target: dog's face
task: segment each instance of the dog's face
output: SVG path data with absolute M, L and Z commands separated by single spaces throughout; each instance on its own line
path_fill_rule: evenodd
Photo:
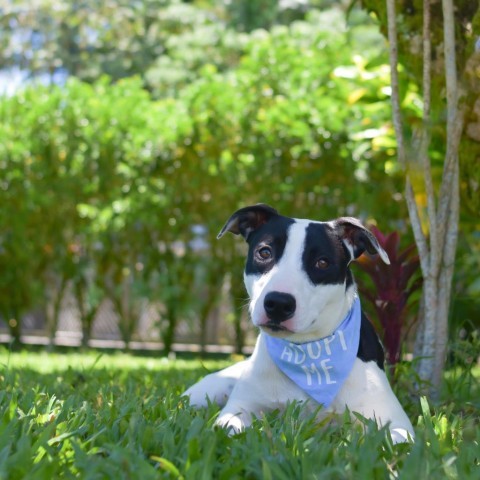
M 354 218 L 342 218 L 328 222 L 322 222 L 284 217 L 268 206 L 260 204 L 242 209 L 234 213 L 220 233 L 219 238 L 227 231 L 244 236 L 249 246 L 244 278 L 246 287 L 250 297 L 250 312 L 253 323 L 269 335 L 300 341 L 323 337 L 330 334 L 345 316 L 351 306 L 355 290 L 349 263 L 366 251 L 379 254 L 387 264 L 388 257 L 372 234 Z

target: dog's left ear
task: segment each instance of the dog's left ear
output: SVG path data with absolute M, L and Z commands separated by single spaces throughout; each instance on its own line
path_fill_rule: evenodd
M 379 254 L 380 258 L 389 266 L 390 262 L 387 254 L 379 244 L 375 236 L 360 223 L 360 221 L 352 217 L 343 217 L 335 220 L 335 228 L 340 237 L 352 253 L 352 260 L 357 258 L 365 251 L 370 254 Z
M 251 206 L 245 207 L 235 212 L 229 219 L 219 233 L 217 237 L 219 239 L 228 231 L 236 235 L 240 234 L 247 240 L 250 233 L 264 224 L 273 216 L 278 214 L 277 210 L 265 204 L 258 204 Z

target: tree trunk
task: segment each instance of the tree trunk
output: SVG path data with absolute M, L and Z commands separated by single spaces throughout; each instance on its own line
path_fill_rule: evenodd
M 199 319 L 200 321 L 200 344 L 202 357 L 205 353 L 205 349 L 208 335 L 207 328 L 208 319 L 211 312 L 221 294 L 223 280 L 223 276 L 221 274 L 221 268 L 211 265 L 208 269 L 205 288 L 206 288 L 206 297 L 204 302 L 200 309 Z
M 422 379 L 430 382 L 433 378 L 433 364 L 432 359 L 434 358 L 437 338 L 435 330 L 438 318 L 437 312 L 438 306 L 437 294 L 438 290 L 436 279 L 423 273 L 424 277 L 424 296 L 425 302 L 424 315 L 422 319 L 422 325 L 423 341 L 417 354 L 420 358 L 418 369 L 419 374 Z
M 206 297 L 208 297 L 204 304 L 200 310 L 199 316 L 200 330 L 200 338 L 201 356 L 204 356 L 206 350 L 207 338 L 207 326 L 208 318 L 214 304 L 215 304 L 215 300 L 209 292 Z M 210 287 L 207 288 L 210 290 Z
M 87 349 L 89 345 L 89 341 L 91 336 L 90 333 L 90 328 L 83 321 L 82 324 L 82 333 L 81 348 L 83 349 Z
M 245 333 L 242 324 L 242 319 L 243 315 L 241 310 L 236 310 L 234 314 L 234 321 L 235 341 L 234 345 L 235 349 L 235 353 L 240 355 L 243 354 L 243 350 L 245 345 Z
M 439 297 L 437 316 L 438 316 L 436 334 L 436 348 L 434 365 L 433 382 L 434 385 L 440 385 L 447 354 L 448 328 L 448 320 L 450 309 L 450 303 L 452 287 L 452 280 L 453 276 L 458 235 L 459 213 L 459 192 L 458 163 L 456 164 L 455 174 L 448 222 L 449 228 L 445 243 L 445 247 L 442 267 L 440 271 L 439 284 L 438 288 L 439 292 Z M 440 392 L 437 388 L 436 395 Z
M 91 331 L 94 318 L 98 309 L 98 304 L 96 307 L 90 308 L 86 305 L 84 290 L 85 290 L 85 282 L 81 280 L 76 281 L 74 291 L 77 304 L 79 310 L 82 332 L 82 336 L 81 345 L 82 349 L 86 349 L 89 345 L 89 341 L 91 337 Z
M 242 355 L 245 344 L 245 334 L 244 329 L 242 323 L 243 313 L 243 309 L 245 302 L 244 296 L 245 294 L 243 287 L 237 288 L 231 286 L 230 290 L 233 314 L 234 316 L 234 329 L 235 337 L 234 341 L 235 353 Z
M 126 353 L 130 351 L 130 344 L 132 333 L 130 327 L 130 323 L 129 312 L 123 312 L 121 309 L 120 312 L 117 308 L 117 313 L 119 317 L 119 328 L 122 339 L 125 345 L 124 349 L 125 349 Z
M 96 308 L 91 309 L 85 314 L 85 318 L 82 318 L 82 348 L 88 348 L 91 337 L 93 324 L 96 315 L 99 307 L 98 305 Z
M 420 144 L 417 149 L 416 156 L 422 163 L 428 218 L 428 240 L 420 218 L 419 209 L 410 179 L 412 165 L 407 158 L 403 129 L 399 91 L 397 38 L 395 4 L 395 0 L 387 0 L 388 32 L 390 51 L 393 120 L 397 142 L 398 161 L 405 171 L 406 181 L 405 195 L 412 227 L 419 252 L 424 283 L 423 299 L 424 311 L 423 322 L 420 328 L 422 343 L 416 341 L 416 351 L 421 356 L 418 366 L 419 377 L 429 385 L 429 391 L 434 398 L 439 396 L 445 362 L 448 333 L 448 318 L 453 270 L 458 233 L 459 210 L 458 163 L 458 149 L 463 127 L 464 112 L 459 108 L 455 48 L 454 15 L 452 0 L 442 0 L 443 16 L 445 76 L 447 107 L 447 122 L 446 127 L 447 141 L 442 180 L 437 202 L 432 181 L 430 159 L 428 155 L 430 120 L 431 43 L 430 38 L 430 4 L 428 0 L 424 0 L 423 23 L 423 95 L 424 99 L 423 128 Z
M 163 339 L 164 347 L 164 353 L 167 357 L 172 351 L 172 346 L 174 342 L 175 333 L 177 322 L 177 312 L 175 306 L 167 306 L 167 327 L 162 335 Z
M 48 327 L 49 339 L 48 350 L 51 351 L 55 348 L 55 337 L 57 332 L 60 316 L 61 310 L 61 306 L 64 296 L 67 285 L 67 279 L 63 274 L 62 276 L 59 287 L 54 299 L 51 313 L 49 316 Z
M 10 336 L 11 334 L 10 349 L 13 351 L 18 351 L 21 347 L 21 324 L 20 313 L 16 309 L 11 311 L 4 314 L 5 321 L 8 325 Z

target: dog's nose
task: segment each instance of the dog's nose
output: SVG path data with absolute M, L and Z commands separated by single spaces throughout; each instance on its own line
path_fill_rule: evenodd
M 264 305 L 265 311 L 269 319 L 276 323 L 280 323 L 289 319 L 294 315 L 296 308 L 296 301 L 294 297 L 288 293 L 276 292 L 269 292 L 264 299 Z

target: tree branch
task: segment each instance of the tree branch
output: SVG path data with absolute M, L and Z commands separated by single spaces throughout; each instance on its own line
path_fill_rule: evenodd
M 405 144 L 403 134 L 399 92 L 398 69 L 398 48 L 396 24 L 395 4 L 395 0 L 387 0 L 388 35 L 390 55 L 391 83 L 392 93 L 391 91 L 392 111 L 394 128 L 397 141 L 397 152 L 398 160 L 406 175 L 406 185 L 405 189 L 406 201 L 412 226 L 420 256 L 421 265 L 424 276 L 429 275 L 429 254 L 427 241 L 423 232 L 416 202 L 412 186 L 410 181 L 406 157 Z
M 406 169 L 406 158 L 400 105 L 399 94 L 398 67 L 398 53 L 397 34 L 396 23 L 395 0 L 387 0 L 388 35 L 389 44 L 390 62 L 391 88 L 392 115 L 395 133 L 397 141 L 397 152 L 398 160 L 402 168 Z
M 465 108 L 458 108 L 456 114 L 454 124 L 450 126 L 447 122 L 447 148 L 439 199 L 439 203 L 437 215 L 437 233 L 439 245 L 439 252 L 442 254 L 444 248 L 446 233 L 449 227 L 449 211 L 453 188 L 453 184 L 455 180 L 455 171 L 458 166 L 458 151 L 464 125 L 465 112 Z M 440 256 L 439 263 L 442 261 Z
M 423 5 L 423 124 L 422 139 L 420 147 L 420 157 L 423 168 L 425 185 L 427 200 L 427 208 L 429 225 L 430 241 L 429 274 L 434 278 L 437 277 L 440 263 L 439 258 L 436 213 L 436 208 L 435 195 L 431 171 L 431 164 L 428 151 L 430 142 L 430 124 L 431 102 L 431 55 L 430 22 L 431 18 L 430 11 L 430 0 L 424 0 Z
M 413 189 L 409 178 L 407 174 L 405 189 L 405 196 L 410 219 L 412 228 L 419 253 L 420 264 L 422 271 L 424 277 L 428 276 L 430 271 L 429 264 L 429 256 L 428 245 L 421 226 L 421 221 L 418 213 L 418 209 L 415 201 Z
M 452 196 L 452 192 L 454 188 L 453 183 L 455 180 L 455 172 L 458 167 L 458 149 L 463 127 L 465 113 L 464 109 L 459 110 L 458 103 L 458 95 L 454 23 L 455 21 L 453 4 L 453 0 L 442 0 L 444 31 L 444 52 L 446 87 L 447 109 L 447 148 L 439 199 L 439 208 L 437 218 L 437 231 L 439 246 L 439 250 L 442 255 L 446 239 L 445 239 L 449 217 L 450 200 Z M 440 257 L 439 264 L 442 261 Z
M 453 4 L 453 0 L 442 0 L 444 31 L 444 57 L 445 67 L 447 106 L 447 129 L 452 130 L 455 123 L 457 111 L 457 78 L 456 61 L 455 38 L 454 20 L 455 20 Z

